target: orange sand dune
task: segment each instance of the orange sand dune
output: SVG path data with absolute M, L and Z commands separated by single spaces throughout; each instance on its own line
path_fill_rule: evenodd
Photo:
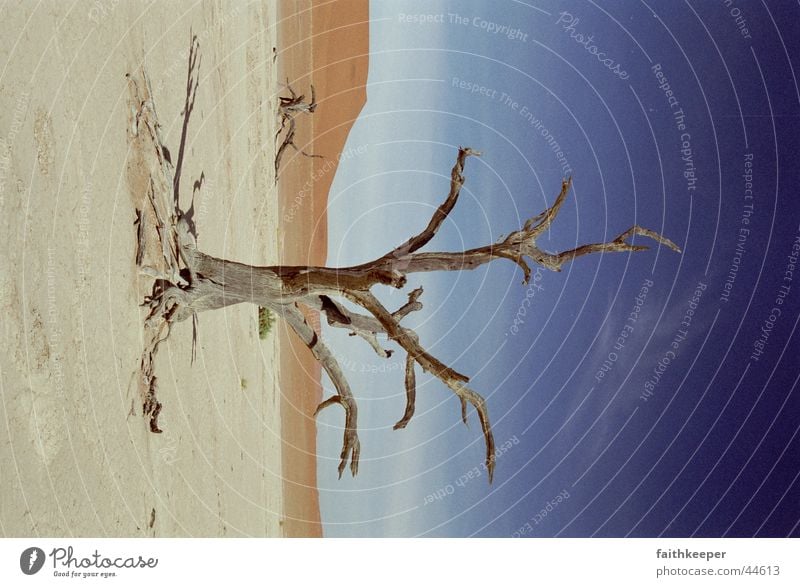
M 313 115 L 300 115 L 297 119 L 296 145 L 301 149 L 324 158 L 307 158 L 289 149 L 284 157 L 279 175 L 281 264 L 325 265 L 327 254 L 327 225 L 326 210 L 329 190 L 350 129 L 365 104 L 369 46 L 368 1 L 339 0 L 333 1 L 283 0 L 278 8 L 281 21 L 278 37 L 278 60 L 281 80 L 288 80 L 294 90 L 310 99 L 310 85 L 314 84 L 318 106 Z M 280 333 L 280 368 L 283 484 L 285 521 L 283 526 L 284 536 L 322 536 L 316 475 L 316 427 L 313 413 L 322 396 L 321 369 L 308 350 L 290 333 L 283 329 Z M 319 331 L 319 316 L 308 314 L 309 322 Z

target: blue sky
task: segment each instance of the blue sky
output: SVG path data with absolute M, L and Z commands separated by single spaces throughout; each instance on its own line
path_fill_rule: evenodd
M 796 196 L 800 101 L 794 70 L 798 48 L 798 6 L 779 18 L 759 2 L 736 2 L 751 38 L 746 38 L 723 2 L 649 3 L 535 2 L 372 2 L 368 102 L 350 134 L 347 147 L 363 150 L 340 165 L 329 200 L 329 264 L 343 266 L 377 257 L 422 228 L 446 194 L 457 147 L 464 144 L 485 153 L 468 161 L 459 205 L 426 250 L 461 250 L 495 241 L 554 201 L 565 169 L 573 171 L 574 189 L 549 235 L 538 243 L 552 252 L 611 239 L 635 223 L 663 232 L 683 248 L 683 255 L 656 247 L 645 253 L 583 257 L 557 274 L 542 270 L 537 289 L 524 286 L 517 266 L 499 261 L 472 272 L 411 276 L 408 289 L 424 284 L 424 310 L 407 319 L 433 354 L 472 377 L 472 387 L 487 398 L 497 444 L 507 444 L 490 487 L 482 470 L 483 441 L 474 411 L 468 428 L 461 424 L 458 401 L 443 385 L 418 371 L 417 415 L 404 431 L 390 429 L 404 411 L 403 355 L 380 361 L 362 341 L 328 329 L 324 333 L 341 361 L 359 400 L 362 455 L 359 476 L 336 479 L 343 417 L 334 409 L 319 416 L 318 471 L 323 520 L 327 536 L 690 536 L 799 535 L 797 333 L 800 281 L 782 280 L 800 223 Z M 783 286 L 790 285 L 761 356 L 752 360 L 754 346 Z M 375 290 L 391 307 L 402 305 L 406 292 Z M 645 385 L 666 355 L 670 358 L 649 397 Z M 752 199 L 745 199 L 745 158 L 752 156 Z M 635 322 L 627 321 L 644 284 L 651 282 Z M 703 286 L 689 327 L 682 326 L 699 283 Z M 722 295 L 735 257 L 738 270 L 726 302 Z M 626 324 L 634 325 L 619 349 L 613 346 Z M 736 249 L 741 228 L 749 229 L 739 257 Z M 679 105 L 669 105 L 666 83 Z

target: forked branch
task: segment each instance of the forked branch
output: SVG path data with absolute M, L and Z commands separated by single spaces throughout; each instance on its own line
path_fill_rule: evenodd
M 343 443 L 338 470 L 340 479 L 349 461 L 351 473 L 354 477 L 358 471 L 360 448 L 360 443 L 357 432 L 357 406 L 348 382 L 339 364 L 324 342 L 320 340 L 316 333 L 308 323 L 300 310 L 295 305 L 283 307 L 282 316 L 307 347 L 326 372 L 338 394 L 322 402 L 315 411 L 315 416 L 323 409 L 334 404 L 341 405 L 345 412 L 345 424 L 343 438 Z
M 393 316 L 373 294 L 368 291 L 362 292 L 347 292 L 348 297 L 371 313 L 380 322 L 388 336 L 395 341 L 408 353 L 409 361 L 413 360 L 421 366 L 423 370 L 432 374 L 445 384 L 460 400 L 462 408 L 462 418 L 466 424 L 466 404 L 472 404 L 478 414 L 486 445 L 486 458 L 485 462 L 490 483 L 493 478 L 495 459 L 495 444 L 486 405 L 484 398 L 467 387 L 468 377 L 447 366 L 427 352 L 421 345 L 417 336 L 407 329 L 401 328 Z M 407 397 L 406 415 L 401 419 L 396 428 L 403 428 L 413 414 L 415 394 L 413 374 L 409 373 L 409 368 L 407 363 L 406 377 Z

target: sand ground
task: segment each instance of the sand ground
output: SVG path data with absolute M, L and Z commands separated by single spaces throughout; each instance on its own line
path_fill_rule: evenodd
M 281 327 L 259 341 L 255 307 L 242 305 L 200 315 L 196 363 L 191 362 L 192 324 L 178 323 L 157 357 L 162 435 L 149 432 L 133 380 L 142 348 L 142 301 L 153 281 L 137 274 L 135 211 L 142 198 L 127 128 L 132 108 L 125 74 L 144 66 L 150 78 L 165 141 L 175 163 L 182 130 L 190 31 L 200 40 L 199 89 L 188 129 L 181 192 L 182 209 L 193 204 L 200 248 L 207 253 L 251 264 L 324 264 L 326 257 L 326 209 L 328 191 L 348 132 L 365 101 L 368 41 L 367 2 L 249 2 L 213 0 L 172 2 L 97 0 L 63 3 L 54 1 L 0 8 L 0 305 L 0 533 L 7 536 L 318 536 L 322 534 L 316 485 L 316 429 L 312 414 L 322 395 L 319 366 Z M 278 188 L 273 174 L 277 103 L 286 77 L 301 94 L 314 82 L 320 106 L 312 118 L 298 121 L 297 145 L 325 159 L 287 155 Z
M 259 342 L 255 307 L 240 306 L 200 316 L 197 362 L 191 365 L 191 323 L 178 324 L 158 355 L 162 435 L 149 433 L 131 380 L 141 354 L 143 310 L 137 307 L 152 281 L 137 275 L 134 263 L 134 200 L 125 171 L 131 160 L 126 125 L 130 108 L 125 74 L 143 63 L 150 75 L 164 136 L 175 158 L 181 131 L 190 30 L 198 36 L 201 56 L 199 96 L 190 122 L 181 203 L 188 208 L 194 180 L 199 182 L 194 198 L 200 248 L 209 253 L 259 265 L 278 262 L 277 196 L 272 169 L 275 130 L 277 9 L 274 3 L 95 1 L 5 4 L 0 11 L 0 283 L 1 322 L 0 355 L 0 532 L 7 536 L 274 536 L 282 534 L 282 486 L 277 336 Z

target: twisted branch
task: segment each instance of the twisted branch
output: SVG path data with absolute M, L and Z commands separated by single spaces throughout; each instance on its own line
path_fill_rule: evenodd
M 424 230 L 396 248 L 384 257 L 389 258 L 400 258 L 412 253 L 426 245 L 436 234 L 444 221 L 455 206 L 464 182 L 463 171 L 466 159 L 470 156 L 480 156 L 480 152 L 467 148 L 459 147 L 456 162 L 451 171 L 450 189 L 447 197 L 443 203 L 437 208 L 428 224 Z
M 393 426 L 393 430 L 404 429 L 413 416 L 415 411 L 416 388 L 415 365 L 415 359 L 411 354 L 407 354 L 405 370 L 405 385 L 407 402 L 405 411 L 401 419 Z
M 283 306 L 281 314 L 297 335 L 309 349 L 328 375 L 338 394 L 322 402 L 315 411 L 314 416 L 327 407 L 334 404 L 340 404 L 345 410 L 345 426 L 343 436 L 343 443 L 338 470 L 340 479 L 349 460 L 351 473 L 354 477 L 358 471 L 360 448 L 360 443 L 357 432 L 357 406 L 348 382 L 339 364 L 328 348 L 318 337 L 297 306 L 293 304 Z

